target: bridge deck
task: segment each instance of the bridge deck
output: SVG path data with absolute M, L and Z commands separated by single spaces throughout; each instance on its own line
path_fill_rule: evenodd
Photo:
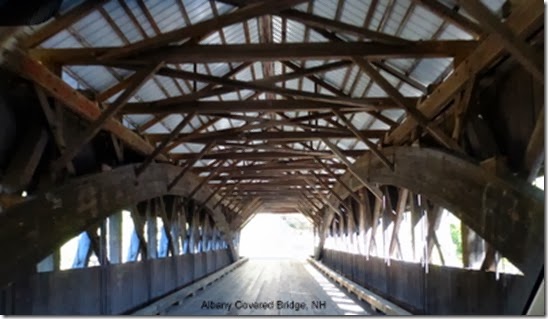
M 251 259 L 246 263 L 210 286 L 181 302 L 181 304 L 168 309 L 166 314 L 171 315 L 341 315 L 350 314 L 365 315 L 373 313 L 367 304 L 358 300 L 338 287 L 305 261 L 286 259 Z

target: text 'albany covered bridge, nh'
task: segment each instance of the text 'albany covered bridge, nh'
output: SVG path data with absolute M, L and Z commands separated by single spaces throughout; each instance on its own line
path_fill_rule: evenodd
M 0 247 L 4 257 L 0 265 L 0 312 L 7 314 L 93 314 L 164 313 L 194 287 L 206 285 L 243 262 L 239 255 L 241 229 L 258 213 L 302 213 L 314 227 L 315 245 L 313 264 L 383 313 L 442 314 L 523 314 L 531 311 L 544 287 L 544 193 L 542 189 L 544 169 L 544 6 L 541 0 L 288 0 L 266 1 L 224 0 L 69 0 L 31 1 L 24 6 L 10 0 L 0 3 Z M 62 264 L 66 242 L 75 243 L 68 266 Z M 444 245 L 448 232 L 454 232 L 454 246 Z M 204 291 L 221 291 L 214 282 Z

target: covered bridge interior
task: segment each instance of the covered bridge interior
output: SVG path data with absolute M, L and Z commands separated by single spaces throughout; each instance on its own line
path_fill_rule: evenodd
M 280 287 L 305 275 L 286 276 L 284 270 L 313 265 L 353 292 L 376 311 L 391 314 L 526 314 L 535 306 L 544 315 L 544 3 L 539 0 L 286 0 L 264 1 L 226 0 L 86 0 L 0 1 L 0 252 L 0 314 L 98 314 L 165 313 L 176 304 L 185 315 L 183 292 L 200 285 L 206 295 L 239 290 L 221 287 L 234 276 L 252 276 L 255 265 L 240 256 L 240 230 L 258 213 L 296 213 L 305 216 L 314 228 L 314 250 L 308 264 L 279 264 Z M 61 268 L 61 247 L 72 239 L 76 248 L 69 267 Z M 448 262 L 455 251 L 441 239 L 453 235 L 459 263 Z M 305 291 L 315 286 L 302 284 L 296 288 Z M 234 271 L 220 280 L 219 272 Z

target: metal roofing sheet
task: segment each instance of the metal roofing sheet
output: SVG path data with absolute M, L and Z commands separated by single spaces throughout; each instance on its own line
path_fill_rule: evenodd
M 143 35 L 139 31 L 139 30 L 117 1 L 109 1 L 103 6 L 106 12 L 110 17 L 119 30 L 123 33 L 124 37 L 131 43 L 143 40 L 144 39 Z

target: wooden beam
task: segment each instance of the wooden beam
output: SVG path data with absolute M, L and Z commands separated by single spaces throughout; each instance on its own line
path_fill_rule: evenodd
M 323 188 L 328 190 L 330 194 L 331 194 L 337 198 L 339 199 L 341 205 L 345 208 L 348 213 L 349 211 L 350 213 L 351 209 L 344 201 L 339 195 L 340 194 L 335 193 L 333 189 L 326 183 L 316 174 L 312 171 L 309 171 L 309 173 L 313 175 Z M 314 184 L 308 184 L 311 186 Z M 314 190 L 317 190 L 315 187 Z
M 460 3 L 466 11 L 477 19 L 481 26 L 491 33 L 497 35 L 504 46 L 525 69 L 539 82 L 544 83 L 543 53 L 539 54 L 529 45 L 522 39 L 515 35 L 513 31 L 506 25 L 486 7 L 479 0 L 467 0 L 465 1 L 460 1 Z
M 337 101 L 325 102 L 310 100 L 259 100 L 237 101 L 176 101 L 172 103 L 168 103 L 162 100 L 156 102 L 130 103 L 120 112 L 123 114 L 163 114 L 196 112 L 197 114 L 210 113 L 254 112 L 276 112 L 299 111 L 316 111 L 336 109 L 363 111 L 380 111 L 390 109 L 399 109 L 401 107 L 388 98 L 365 98 L 357 99 L 350 98 Z M 413 103 L 417 102 L 417 98 L 402 98 L 408 103 Z
M 429 119 L 439 114 L 442 108 L 446 106 L 470 79 L 470 77 L 480 73 L 488 68 L 504 54 L 505 48 L 498 35 L 492 34 L 486 37 L 478 46 L 454 71 L 445 81 L 440 84 L 432 94 L 417 106 L 418 110 L 422 113 Z M 531 2 L 518 2 L 518 5 L 505 23 L 520 39 L 526 39 L 531 33 L 536 31 L 544 25 L 544 6 L 542 2 L 538 1 Z M 400 145 L 406 142 L 410 136 L 410 132 L 416 128 L 417 124 L 415 120 L 408 118 L 401 125 L 392 131 L 385 141 L 387 144 Z
M 326 102 L 358 107 L 369 106 L 368 100 L 363 100 L 363 101 L 346 96 L 334 96 L 325 94 L 321 94 L 298 90 L 285 88 L 274 85 L 254 82 L 248 82 L 224 78 L 187 71 L 172 69 L 174 68 L 165 67 L 158 70 L 158 75 L 169 77 L 191 80 L 216 84 L 237 89 L 244 89 L 259 92 L 269 92 L 292 97 L 322 102 Z M 117 67 L 133 70 L 138 69 L 139 65 L 123 64 L 116 64 Z M 410 99 L 417 101 L 415 97 Z
M 238 167 L 231 169 L 224 168 L 221 172 L 256 172 L 260 171 L 265 172 L 280 171 L 284 171 L 288 172 L 315 169 L 321 169 L 322 167 L 316 163 L 308 162 L 301 163 L 301 162 L 281 162 L 276 164 L 264 165 L 250 165 Z M 196 167 L 191 170 L 196 173 L 207 172 L 210 170 L 205 167 Z M 343 164 L 332 164 L 331 167 L 335 169 L 344 169 L 347 167 Z
M 104 0 L 86 0 L 63 15 L 55 17 L 55 20 L 49 23 L 21 41 L 21 46 L 27 48 L 37 46 L 59 32 L 65 29 L 83 18 L 108 1 Z
M 333 138 L 355 138 L 354 134 L 350 132 L 327 132 L 303 131 L 289 132 L 285 131 L 275 132 L 245 132 L 228 134 L 230 132 L 223 131 L 203 133 L 193 138 L 186 138 L 193 133 L 179 134 L 177 137 L 188 143 L 208 143 L 214 140 L 223 145 L 223 141 L 257 141 L 266 140 L 270 142 L 283 142 L 288 143 L 292 142 Z M 380 138 L 389 131 L 383 130 L 364 130 L 359 132 L 366 138 Z M 162 134 L 149 134 L 147 135 L 150 141 L 154 142 L 163 140 L 169 136 L 169 134 Z
M 372 67 L 370 63 L 360 58 L 355 58 L 354 61 L 360 68 L 365 73 L 384 91 L 399 105 L 406 110 L 407 114 L 424 128 L 443 145 L 453 150 L 461 150 L 460 146 L 452 139 L 448 136 L 439 128 L 429 124 L 429 119 L 422 114 L 414 105 L 405 101 L 402 94 L 376 70 Z
M 224 160 L 220 160 L 210 165 L 209 166 L 209 167 L 214 168 L 206 177 L 202 178 L 198 185 L 190 192 L 188 196 L 191 198 L 200 189 L 207 184 L 210 179 L 220 173 L 220 170 L 227 161 L 225 158 Z M 235 161 L 228 167 L 233 168 L 239 162 Z
M 476 37 L 482 34 L 480 26 L 473 22 L 454 10 L 435 0 L 412 0 L 416 3 L 421 5 L 425 7 L 439 16 L 455 24 L 460 27 L 467 32 Z
M 368 140 L 367 136 L 362 135 L 361 131 L 357 129 L 351 121 L 346 118 L 347 117 L 338 111 L 339 110 L 334 109 L 333 112 L 338 118 L 342 120 L 348 130 L 352 132 L 355 136 L 365 144 L 366 144 L 370 151 L 378 157 L 389 169 L 394 170 L 393 165 L 378 149 L 377 145 Z
M 30 58 L 19 51 L 12 51 L 7 57 L 9 61 L 4 65 L 14 72 L 42 87 L 47 94 L 62 102 L 60 104 L 84 119 L 90 121 L 94 121 L 100 116 L 101 112 L 97 104 L 91 101 L 80 93 L 76 91 L 42 64 Z M 112 133 L 132 149 L 142 154 L 150 154 L 154 149 L 149 143 L 114 119 L 110 119 L 105 123 L 104 128 Z M 160 156 L 161 159 L 167 159 L 163 156 Z
M 194 117 L 195 115 L 194 113 L 190 113 L 183 119 L 181 121 L 172 131 L 166 139 L 162 141 L 160 145 L 158 145 L 152 153 L 145 159 L 141 165 L 137 167 L 136 171 L 136 175 L 139 176 L 152 162 L 167 146 L 180 132 Z
M 314 157 L 315 161 L 321 165 L 323 169 L 324 170 L 329 174 L 327 175 L 333 178 L 341 185 L 346 188 L 349 193 L 356 201 L 360 202 L 360 198 L 351 190 L 349 186 L 344 183 L 339 177 L 339 176 L 334 173 L 329 166 L 329 165 L 325 164 L 320 158 Z M 326 177 L 319 174 L 314 175 L 321 178 Z
M 13 193 L 20 192 L 26 189 L 30 184 L 46 147 L 48 140 L 48 135 L 45 129 L 38 124 L 34 124 L 25 132 L 14 151 L 10 156 L 11 158 L 4 174 L 0 179 L 0 183 L 4 192 Z
M 349 172 L 350 172 L 367 188 L 378 198 L 382 198 L 382 192 L 375 186 L 371 185 L 357 174 L 354 169 L 351 162 L 347 159 L 343 152 L 334 144 L 327 139 L 323 138 L 322 141 L 335 155 L 339 160 L 345 164 Z
M 143 51 L 164 46 L 174 42 L 178 42 L 187 38 L 198 37 L 214 30 L 221 29 L 226 26 L 244 21 L 261 15 L 268 14 L 299 4 L 306 0 L 281 0 L 279 1 L 269 1 L 250 4 L 242 8 L 215 18 L 207 20 L 178 29 L 164 33 L 153 38 L 145 39 L 121 48 L 116 48 L 101 57 L 104 59 L 120 58 L 118 57 L 140 55 Z
M 370 42 L 362 42 L 328 43 L 321 42 L 307 43 L 280 43 L 238 44 L 220 45 L 216 44 L 188 46 L 172 46 L 136 55 L 134 59 L 123 61 L 133 62 L 137 65 L 143 65 L 163 62 L 168 63 L 203 63 L 226 62 L 290 60 L 304 60 L 309 59 L 320 60 L 347 59 L 354 56 L 366 57 L 367 59 L 408 58 L 435 58 L 461 56 L 467 56 L 476 46 L 478 42 L 465 40 L 434 41 L 424 40 L 395 45 Z M 99 48 L 73 49 L 34 49 L 30 51 L 32 56 L 48 63 L 62 62 L 66 65 L 77 65 L 116 64 L 117 60 L 109 59 L 98 59 L 97 57 L 111 55 L 119 49 L 115 48 L 97 47 Z
M 364 38 L 382 43 L 393 44 L 405 44 L 411 41 L 394 36 L 364 28 L 354 25 L 326 18 L 292 9 L 284 10 L 276 15 L 303 23 L 305 26 L 314 27 L 325 28 L 332 31 L 344 33 Z
M 81 137 L 69 147 L 65 151 L 52 165 L 52 169 L 54 172 L 60 170 L 77 154 L 81 147 L 90 141 L 116 113 L 124 107 L 129 100 L 155 73 L 164 63 L 159 64 L 142 70 L 133 75 L 133 83 L 104 111 L 101 114 L 83 133 Z
M 405 188 L 412 192 L 421 194 L 449 210 L 499 251 L 523 272 L 538 275 L 538 271 L 543 263 L 540 251 L 544 251 L 543 225 L 537 221 L 542 220 L 544 208 L 543 192 L 529 184 L 509 176 L 503 177 L 491 174 L 472 160 L 453 155 L 447 152 L 432 149 L 412 147 L 392 147 L 382 151 L 396 159 L 394 172 L 389 171 L 375 156 L 367 155 L 357 160 L 353 165 L 357 173 L 372 183 L 387 184 Z M 353 189 L 361 188 L 361 183 L 348 172 L 341 178 Z M 336 185 L 335 189 L 343 198 L 347 196 L 345 188 Z M 486 207 L 490 207 L 491 214 L 483 214 L 479 219 L 477 213 Z M 491 184 L 488 197 L 484 197 L 484 188 Z M 417 162 L 429 170 L 416 170 Z M 509 201 L 513 202 L 515 209 L 508 211 Z M 330 197 L 331 204 L 336 204 L 338 200 Z
M 544 106 L 537 116 L 537 119 L 535 125 L 528 142 L 523 159 L 522 170 L 527 177 L 527 182 L 532 182 L 536 179 L 544 161 L 545 153 L 545 142 L 544 138 L 545 126 Z
M 399 195 L 396 210 L 396 218 L 394 222 L 394 225 L 391 240 L 389 246 L 389 256 L 393 256 L 395 252 L 397 246 L 398 236 L 400 228 L 401 223 L 403 219 L 403 215 L 407 202 L 409 191 L 402 187 L 399 191 Z
M 226 159 L 249 160 L 277 159 L 296 158 L 315 158 L 313 157 L 331 158 L 335 156 L 330 152 L 318 152 L 296 151 L 291 151 L 283 150 L 285 151 L 257 152 L 241 152 L 227 151 L 211 153 L 204 155 L 201 159 Z M 170 157 L 175 160 L 186 160 L 195 157 L 198 153 L 184 153 L 176 154 L 171 153 Z M 352 150 L 350 151 L 343 151 L 346 156 L 357 157 L 363 155 L 365 151 L 359 150 Z
M 168 188 L 169 189 L 171 189 L 177 185 L 177 184 L 189 170 L 193 167 L 195 163 L 201 159 L 209 150 L 214 147 L 216 141 L 212 141 L 205 145 L 199 153 L 192 159 L 188 160 L 184 168 L 175 177 L 172 182 L 169 183 Z

